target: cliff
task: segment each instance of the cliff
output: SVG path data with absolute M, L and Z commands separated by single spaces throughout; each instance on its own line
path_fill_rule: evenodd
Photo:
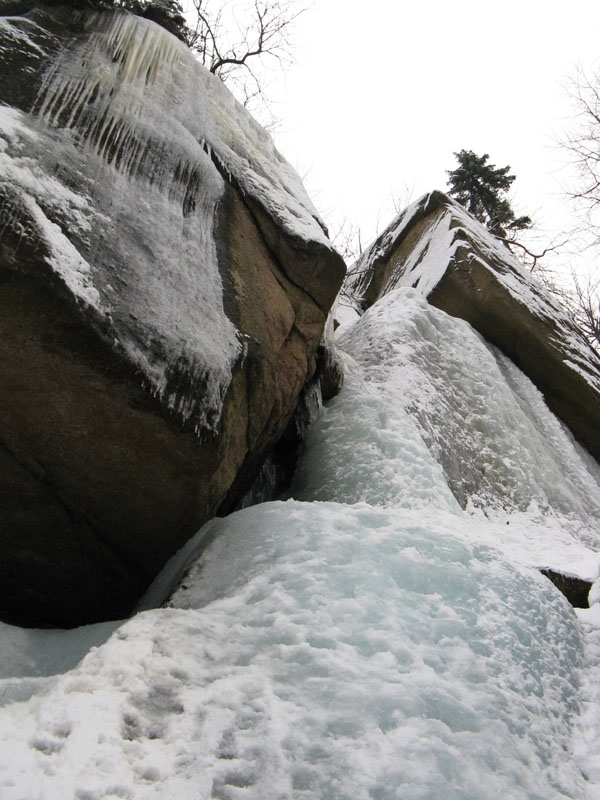
M 290 419 L 302 387 L 312 375 L 325 320 L 346 271 L 296 174 L 274 147 L 271 138 L 235 100 L 221 82 L 201 67 L 183 44 L 155 24 L 128 14 L 39 7 L 23 15 L 0 19 L 0 212 L 0 346 L 3 371 L 0 393 L 1 617 L 28 623 L 63 625 L 125 615 L 167 558 L 223 504 L 236 505 Z
M 530 378 L 543 394 L 549 406 L 596 459 L 600 461 L 600 359 L 556 299 L 517 261 L 508 248 L 492 235 L 456 202 L 438 191 L 425 196 L 402 212 L 362 255 L 353 271 L 352 289 L 365 309 L 396 287 L 413 287 L 433 305 L 470 323 L 489 343 L 498 347 Z

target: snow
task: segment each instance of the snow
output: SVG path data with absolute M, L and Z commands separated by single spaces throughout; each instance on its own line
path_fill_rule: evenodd
M 73 229 L 83 233 L 89 231 L 92 210 L 89 201 L 71 190 L 54 177 L 45 173 L 37 161 L 28 154 L 40 144 L 40 137 L 25 123 L 25 114 L 15 109 L 0 106 L 0 185 L 12 189 L 18 186 L 21 201 L 37 225 L 38 230 L 50 253 L 49 262 L 52 267 L 62 278 L 73 294 L 88 305 L 101 310 L 100 296 L 92 281 L 90 265 L 84 260 L 56 222 L 51 221 L 42 209 L 48 208 L 51 217 L 63 219 Z M 4 225 L 8 224 L 12 215 L 18 215 L 18 209 L 4 208 Z
M 52 677 L 76 666 L 92 647 L 102 644 L 122 622 L 115 621 L 85 626 L 72 630 L 41 630 L 25 629 L 0 623 L 0 707 L 13 702 L 27 700 L 30 696 L 45 690 L 58 679 Z
M 4 57 L 5 51 L 22 50 L 31 53 L 36 57 L 44 57 L 46 54 L 42 47 L 29 34 L 34 32 L 39 36 L 44 37 L 44 31 L 34 22 L 24 17 L 0 17 L 0 30 L 2 35 L 0 41 L 0 56 Z
M 154 23 L 123 13 L 90 14 L 86 16 L 89 34 L 70 41 L 49 64 L 32 114 L 0 106 L 0 187 L 6 196 L 4 214 L 15 226 L 32 226 L 47 252 L 45 260 L 82 305 L 100 316 L 103 331 L 108 321 L 110 341 L 138 367 L 151 387 L 183 420 L 191 419 L 196 431 L 216 430 L 234 362 L 244 354 L 240 334 L 225 312 L 215 230 L 217 209 L 229 181 L 260 204 L 290 236 L 332 248 L 296 173 L 277 152 L 270 137 L 233 98 L 223 84 L 198 64 L 184 45 Z M 30 39 L 17 19 L 4 18 L 2 31 L 25 47 Z
M 160 120 L 162 129 L 176 134 L 169 137 L 170 146 L 203 147 L 218 160 L 225 171 L 237 182 L 245 193 L 257 198 L 291 234 L 305 240 L 316 240 L 331 248 L 315 209 L 295 171 L 277 151 L 270 136 L 235 99 L 220 80 L 212 75 L 195 60 L 186 46 L 155 24 L 135 16 L 118 13 L 114 15 L 89 15 L 87 26 L 91 32 L 80 48 L 70 48 L 48 73 L 38 103 L 39 113 L 52 125 L 61 125 L 78 130 L 88 145 L 103 155 L 111 138 L 123 144 L 123 170 L 134 174 L 137 160 L 154 133 L 150 126 Z
M 595 791 L 590 791 L 589 797 L 594 799 L 600 796 L 600 605 L 596 596 L 596 602 L 588 609 L 576 609 L 583 635 L 584 649 L 584 667 L 580 691 L 581 715 L 579 725 L 581 733 L 576 744 L 575 754 L 584 764 L 584 774 Z
M 366 289 L 371 271 L 376 267 L 378 261 L 393 258 L 394 249 L 415 223 L 429 205 L 429 220 L 420 234 L 415 246 L 411 248 L 405 263 L 395 263 L 382 294 L 399 287 L 415 287 L 425 298 L 432 292 L 456 257 L 458 249 L 467 247 L 470 262 L 491 273 L 495 281 L 514 299 L 528 309 L 531 314 L 546 322 L 553 333 L 554 340 L 564 355 L 565 364 L 582 376 L 591 386 L 600 392 L 600 370 L 592 350 L 559 303 L 495 236 L 491 234 L 459 204 L 438 192 L 425 196 L 405 209 L 364 253 L 353 269 L 352 290 L 360 294 Z
M 9 800 L 148 798 L 281 800 L 288 798 L 459 800 L 570 798 L 592 800 L 600 795 L 599 606 L 576 612 L 536 567 L 546 566 L 593 581 L 598 578 L 599 468 L 549 412 L 533 385 L 464 323 L 428 305 L 416 290 L 398 288 L 346 329 L 340 340 L 347 372 L 346 385 L 311 428 L 291 500 L 261 504 L 208 523 L 166 567 L 132 618 L 112 629 L 73 632 L 68 649 L 57 633 L 0 628 L 0 652 L 13 651 L 4 664 L 5 707 L 0 710 L 0 796 Z M 61 646 L 65 647 L 64 675 L 56 674 Z M 91 642 L 96 644 L 76 667 L 74 660 Z M 600 597 L 597 581 L 590 598 Z
M 292 492 L 296 498 L 310 500 L 334 500 L 347 503 L 365 502 L 382 507 L 423 508 L 434 504 L 460 514 L 460 507 L 448 486 L 442 468 L 432 459 L 415 420 L 405 410 L 392 393 L 378 392 L 379 387 L 365 382 L 357 371 L 349 371 L 345 378 L 346 390 L 332 401 L 308 433 L 306 443 L 306 456 L 299 465 Z M 411 469 L 405 469 L 408 461 Z
M 332 401 L 307 436 L 307 455 L 297 471 L 294 493 L 299 499 L 366 501 L 376 505 L 412 508 L 434 505 L 460 511 L 461 507 L 505 523 L 510 518 L 553 525 L 571 532 L 574 548 L 596 540 L 600 517 L 600 469 L 547 408 L 541 394 L 517 368 L 464 322 L 430 306 L 416 289 L 396 289 L 385 296 L 340 337 L 338 343 L 358 364 L 345 378 L 349 388 Z M 544 556 L 542 543 L 535 566 L 544 566 Z
M 501 791 L 512 798 L 581 797 L 584 783 L 567 751 L 578 708 L 577 693 L 581 647 L 572 609 L 542 576 L 502 561 L 488 548 L 461 542 L 452 534 L 462 521 L 443 511 L 424 520 L 420 513 L 367 506 L 288 501 L 249 508 L 213 525 L 214 540 L 165 609 L 140 613 L 42 695 L 5 708 L 0 720 L 2 798 L 57 798 L 72 797 L 285 798 L 493 798 Z
M 502 796 L 515 800 L 600 798 L 600 468 L 548 410 L 539 392 L 519 370 L 464 323 L 428 305 L 424 299 L 466 228 L 483 257 L 504 258 L 501 280 L 534 311 L 568 328 L 497 248 L 455 209 L 438 218 L 410 265 L 411 275 L 357 321 L 353 309 L 344 309 L 340 356 L 346 367 L 345 386 L 310 429 L 290 500 L 256 505 L 207 524 L 165 567 L 131 619 L 68 631 L 33 631 L 0 624 L 0 794 L 3 800 L 77 800 L 175 798 L 179 800 L 485 800 Z M 229 179 L 257 198 L 290 234 L 326 242 L 310 201 L 265 134 L 213 78 L 194 64 L 180 44 L 151 23 L 116 14 L 108 24 L 90 15 L 91 37 L 64 52 L 49 73 L 33 116 L 0 107 L 0 187 L 15 198 L 13 224 L 24 205 L 48 252 L 47 262 L 84 306 L 109 318 L 122 347 L 184 418 L 197 413 L 200 427 L 214 427 L 240 342 L 224 311 L 211 219 Z M 537 569 L 545 567 L 592 581 L 591 608 L 576 611 Z M 192 384 L 205 381 L 208 364 L 215 375 L 204 410 L 193 409 L 192 393 L 173 389 L 173 369 L 182 367 Z M 400 217 L 371 253 L 381 257 L 418 214 L 418 203 Z M 154 169 L 141 170 L 140 147 L 155 154 Z M 574 343 L 571 358 L 576 369 L 586 369 Z

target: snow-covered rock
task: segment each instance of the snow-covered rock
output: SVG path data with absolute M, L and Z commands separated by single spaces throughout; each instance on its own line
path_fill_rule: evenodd
M 309 433 L 292 500 L 262 504 L 207 523 L 168 564 L 144 599 L 140 612 L 113 631 L 100 625 L 68 633 L 0 628 L 0 681 L 0 795 L 3 800 L 101 800 L 105 798 L 206 800 L 491 800 L 500 796 L 514 800 L 597 800 L 600 781 L 598 604 L 579 619 L 565 598 L 537 568 L 546 567 L 594 581 L 600 570 L 600 468 L 554 416 L 531 381 L 466 323 L 432 306 L 413 288 L 390 291 L 339 339 L 347 370 L 345 385 Z M 76 667 L 72 663 L 90 643 L 96 645 Z
M 565 311 L 547 289 L 517 261 L 505 245 L 492 235 L 460 205 L 440 192 L 434 192 L 423 197 L 403 211 L 365 252 L 354 268 L 353 289 L 367 308 L 395 287 L 414 287 L 433 304 L 450 314 L 465 319 L 492 344 L 500 348 L 540 389 L 549 405 L 593 455 L 600 461 L 600 360 Z
M 218 80 L 198 64 L 183 44 L 154 23 L 123 13 L 41 7 L 21 16 L 0 18 L 0 144 L 1 272 L 0 497 L 3 510 L 0 615 L 37 623 L 72 623 L 123 615 L 170 554 L 226 501 L 230 505 L 243 495 L 290 418 L 302 386 L 315 370 L 315 351 L 345 270 L 296 174 L 275 149 L 271 139 Z

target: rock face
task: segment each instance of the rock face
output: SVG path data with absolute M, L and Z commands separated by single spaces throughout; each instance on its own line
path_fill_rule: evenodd
M 490 343 L 500 348 L 533 382 L 544 395 L 548 405 L 596 459 L 600 461 L 600 360 L 558 303 L 537 280 L 524 269 L 505 247 L 459 205 L 439 191 L 425 196 L 405 210 L 371 246 L 363 255 L 354 270 L 353 289 L 366 309 L 396 286 L 415 287 L 435 306 L 452 315 L 466 320 Z
M 231 505 L 246 492 L 265 457 L 287 425 L 301 389 L 315 370 L 315 352 L 345 271 L 295 173 L 275 150 L 270 138 L 217 80 L 198 65 L 183 44 L 153 23 L 126 14 L 41 7 L 0 20 L 0 262 L 0 548 L 0 618 L 22 624 L 72 625 L 125 615 L 166 559 L 224 503 Z

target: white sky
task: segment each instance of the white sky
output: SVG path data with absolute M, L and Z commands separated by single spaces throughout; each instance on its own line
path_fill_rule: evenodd
M 274 135 L 279 149 L 303 177 L 306 188 L 333 233 L 345 220 L 361 228 L 363 247 L 392 220 L 395 199 L 401 207 L 429 190 L 446 187 L 446 170 L 455 168 L 454 150 L 471 149 L 480 154 L 489 153 L 491 163 L 501 166 L 509 164 L 517 177 L 511 197 L 516 212 L 530 214 L 539 225 L 543 241 L 568 227 L 567 207 L 559 197 L 566 175 L 558 169 L 566 157 L 556 149 L 555 140 L 568 130 L 573 111 L 565 87 L 578 66 L 597 69 L 600 64 L 600 2 L 587 0 L 555 3 L 532 0 L 509 0 L 491 5 L 473 1 L 406 3 L 377 0 L 351 5 L 345 0 L 319 0 L 297 20 L 292 49 L 296 62 L 285 69 L 285 79 L 270 87 L 277 100 L 273 110 L 282 123 Z

